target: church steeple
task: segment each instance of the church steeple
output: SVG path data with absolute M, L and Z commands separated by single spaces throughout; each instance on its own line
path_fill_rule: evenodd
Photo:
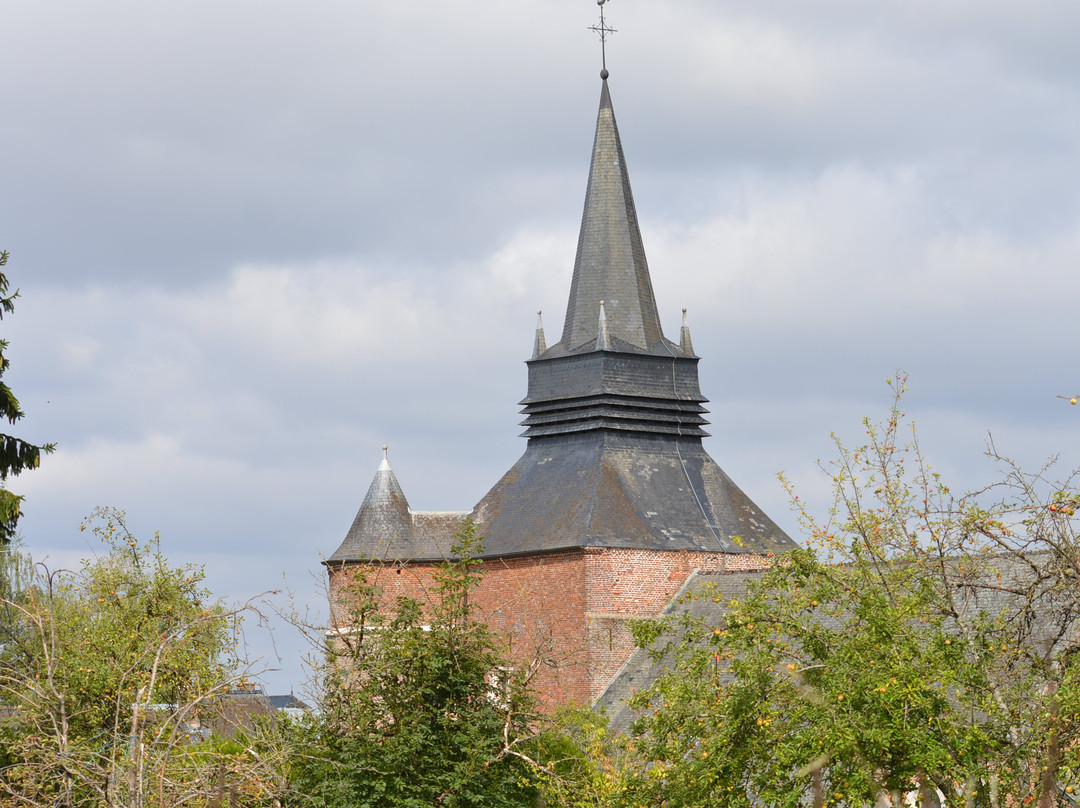
M 529 366 L 529 391 L 523 402 L 529 439 L 596 431 L 615 431 L 698 439 L 708 434 L 702 428 L 706 423 L 694 352 L 663 337 L 606 77 L 602 74 L 603 84 L 584 208 L 562 340 L 545 351 L 534 350 Z
M 562 339 L 548 348 L 539 312 L 528 370 L 528 390 L 524 401 L 526 451 L 472 510 L 488 563 L 476 589 L 476 605 L 492 632 L 513 642 L 517 661 L 538 660 L 550 644 L 560 651 L 559 674 L 543 671 L 537 679 L 548 704 L 590 702 L 620 669 L 632 644 L 625 618 L 659 614 L 695 568 L 730 571 L 763 568 L 767 557 L 795 546 L 779 527 L 757 507 L 708 454 L 702 443 L 706 412 L 685 312 L 678 344 L 663 337 L 609 91 L 605 64 L 588 184 Z M 390 606 L 402 594 L 424 591 L 434 564 L 450 556 L 461 513 L 411 511 L 385 456 L 346 539 L 326 563 L 331 575 L 332 610 L 349 603 L 350 564 L 360 566 L 380 582 L 380 603 Z M 601 46 L 611 30 L 603 18 L 605 0 L 599 0 Z
M 667 353 L 642 241 L 625 160 L 606 79 L 603 79 L 589 176 L 573 274 L 562 339 L 562 348 L 570 353 L 589 349 L 597 338 L 600 302 L 604 300 L 609 335 L 616 350 Z

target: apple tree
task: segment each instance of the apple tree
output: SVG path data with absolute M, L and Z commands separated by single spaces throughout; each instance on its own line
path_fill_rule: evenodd
M 955 496 L 923 458 L 914 431 L 904 433 L 903 379 L 895 380 L 893 405 L 884 423 L 865 422 L 865 441 L 852 450 L 838 442 L 838 459 L 827 467 L 836 494 L 832 508 L 820 519 L 799 507 L 808 546 L 781 557 L 741 600 L 718 604 L 711 617 L 637 625 L 638 640 L 667 665 L 654 685 L 634 699 L 645 714 L 635 729 L 647 762 L 632 789 L 639 801 L 664 798 L 671 805 L 797 805 L 809 796 L 817 804 L 869 804 L 915 790 L 929 805 L 937 792 L 951 805 L 1065 804 L 1075 790 L 1080 736 L 1080 696 L 1077 665 L 1080 552 L 1075 538 L 1076 476 L 1054 477 L 1048 467 L 1030 475 L 990 449 L 1005 471 L 1000 483 L 970 495 Z M 705 590 L 694 597 L 720 597 Z

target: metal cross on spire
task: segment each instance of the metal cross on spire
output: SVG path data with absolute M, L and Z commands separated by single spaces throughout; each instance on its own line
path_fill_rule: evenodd
M 597 3 L 600 8 L 600 20 L 599 25 L 590 26 L 589 29 L 598 33 L 600 37 L 602 50 L 602 65 L 601 78 L 606 80 L 609 74 L 606 65 L 606 40 L 608 34 L 616 33 L 616 29 L 606 26 L 604 15 L 604 6 L 607 0 L 597 0 Z

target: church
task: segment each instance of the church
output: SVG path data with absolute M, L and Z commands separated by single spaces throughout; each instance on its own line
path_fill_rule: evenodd
M 767 567 L 772 556 L 793 548 L 793 542 L 735 483 L 704 449 L 706 400 L 699 387 L 698 364 L 685 314 L 677 343 L 663 335 L 608 84 L 608 71 L 604 69 L 588 180 L 563 329 L 558 341 L 549 346 L 541 320 L 537 322 L 523 406 L 526 452 L 470 511 L 436 512 L 413 511 L 385 455 L 343 543 L 326 559 L 332 614 L 340 619 L 349 580 L 360 569 L 380 589 L 382 602 L 391 606 L 400 595 L 424 599 L 435 570 L 449 556 L 455 530 L 464 518 L 473 518 L 483 539 L 482 580 L 472 600 L 482 619 L 505 640 L 514 660 L 542 662 L 535 684 L 544 706 L 589 705 L 610 700 L 616 678 L 635 651 L 627 620 L 659 616 L 695 574 L 746 573 Z

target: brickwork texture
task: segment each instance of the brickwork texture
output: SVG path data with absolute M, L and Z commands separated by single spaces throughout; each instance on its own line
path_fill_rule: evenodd
M 498 636 L 516 665 L 527 666 L 539 663 L 533 682 L 544 710 L 563 705 L 590 705 L 598 698 L 635 649 L 628 625 L 629 619 L 656 617 L 665 609 L 695 570 L 722 572 L 764 569 L 770 561 L 769 556 L 631 549 L 587 548 L 553 553 L 487 560 L 477 568 L 483 578 L 472 596 L 477 615 Z M 331 610 L 335 626 L 348 623 L 350 584 L 362 571 L 368 584 L 378 588 L 381 609 L 392 610 L 399 597 L 410 597 L 430 607 L 437 564 L 425 562 L 400 562 L 383 564 L 329 565 Z

